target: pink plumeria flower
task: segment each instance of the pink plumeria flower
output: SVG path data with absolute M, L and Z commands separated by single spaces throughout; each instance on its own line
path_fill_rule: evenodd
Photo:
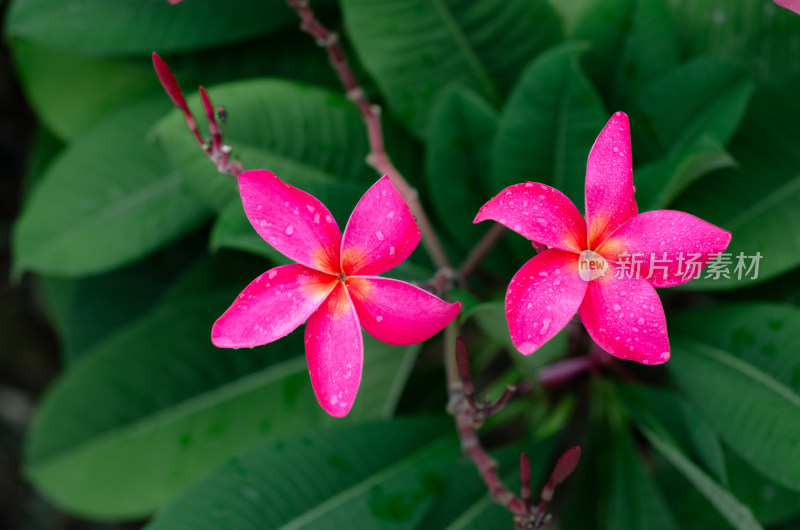
M 800 14 L 800 0 L 774 0 L 776 4 L 792 11 L 796 13 Z
M 667 361 L 670 355 L 664 311 L 654 287 L 666 287 L 681 284 L 693 277 L 684 270 L 691 255 L 702 269 L 712 255 L 723 251 L 731 239 L 730 233 L 687 213 L 667 209 L 639 214 L 634 196 L 629 124 L 626 114 L 618 112 L 609 121 L 596 140 L 588 159 L 585 190 L 586 219 L 566 196 L 552 187 L 530 182 L 511 186 L 486 203 L 477 215 L 475 222 L 493 219 L 540 245 L 550 247 L 529 260 L 512 279 L 506 295 L 505 307 L 512 341 L 520 353 L 530 354 L 560 331 L 577 311 L 591 337 L 601 348 L 617 357 L 647 364 L 658 364 Z M 638 255 L 640 264 L 639 274 L 624 265 Z
M 238 181 L 244 211 L 256 231 L 273 247 L 298 263 L 270 269 L 250 283 L 212 327 L 212 342 L 219 347 L 251 347 L 272 342 L 288 334 L 305 322 L 305 349 L 313 389 L 322 408 L 331 415 L 341 417 L 348 413 L 354 401 L 361 378 L 363 354 L 361 326 L 375 338 L 393 345 L 410 345 L 427 339 L 445 327 L 459 312 L 461 303 L 450 304 L 411 284 L 377 275 L 394 267 L 410 255 L 420 241 L 420 232 L 404 200 L 385 175 L 370 188 L 357 204 L 342 234 L 328 209 L 315 197 L 289 185 L 267 170 L 251 170 L 239 174 Z

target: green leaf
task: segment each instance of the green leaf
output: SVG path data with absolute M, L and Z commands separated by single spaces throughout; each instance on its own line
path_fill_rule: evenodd
M 132 262 L 173 241 L 206 219 L 209 213 L 185 187 L 182 177 L 170 169 L 159 147 L 146 139 L 146 129 L 164 109 L 166 102 L 160 97 L 157 101 L 145 100 L 115 112 L 73 142 L 50 166 L 30 196 L 14 229 L 14 266 L 16 271 L 30 269 L 47 274 L 73 276 L 102 272 Z
M 759 264 L 757 281 L 762 281 L 783 273 L 800 265 L 800 238 L 789 236 L 800 232 L 800 210 L 796 207 L 800 199 L 800 133 L 800 100 L 795 96 L 800 90 L 800 75 L 794 75 L 775 85 L 762 88 L 755 93 L 741 126 L 731 141 L 728 150 L 739 165 L 737 169 L 722 170 L 701 180 L 687 190 L 675 204 L 675 208 L 692 213 L 731 232 L 733 237 L 727 251 L 733 259 L 729 278 L 709 279 L 696 280 L 687 285 L 691 288 L 726 289 L 751 286 L 756 281 L 753 274 L 738 274 L 734 269 L 738 255 L 755 256 L 758 251 L 763 258 Z
M 777 482 L 800 492 L 800 425 L 796 420 L 800 414 L 800 397 L 782 383 L 758 368 L 711 344 L 680 336 L 673 339 L 673 357 L 669 365 L 671 374 L 727 444 L 735 450 L 757 469 Z
M 272 264 L 281 265 L 292 263 L 292 261 L 269 245 L 254 229 L 245 214 L 240 200 L 236 199 L 219 214 L 212 229 L 210 240 L 210 248 L 214 251 L 224 248 L 233 249 L 251 253 L 267 258 Z
M 627 430 L 623 428 L 615 431 L 613 435 L 612 450 L 608 456 L 611 460 L 611 471 L 609 487 L 609 502 L 605 527 L 616 530 L 670 530 L 679 528 L 657 487 L 644 468 L 641 459 Z
M 238 453 L 271 439 L 333 422 L 317 405 L 308 377 L 300 332 L 259 349 L 235 351 L 214 348 L 207 337 L 212 324 L 236 295 L 226 291 L 177 297 L 107 339 L 74 365 L 52 386 L 43 400 L 26 443 L 26 473 L 35 485 L 56 504 L 75 513 L 102 519 L 138 518 L 159 508 L 203 474 Z M 417 352 L 417 347 L 392 347 L 365 336 L 365 377 L 349 420 L 391 416 Z
M 727 484 L 727 474 L 723 452 L 718 437 L 705 420 L 683 399 L 671 392 L 643 386 L 622 386 L 620 394 L 628 410 L 636 424 L 655 432 L 666 439 L 670 439 L 695 459 L 703 463 L 705 468 L 722 484 Z
M 637 98 L 631 113 L 632 130 L 641 144 L 634 145 L 638 156 L 661 156 L 682 152 L 706 135 L 724 145 L 730 140 L 743 118 L 753 91 L 753 85 L 744 69 L 729 61 L 714 58 L 702 57 L 691 61 L 669 71 L 648 85 Z
M 169 292 L 170 287 L 186 268 L 194 264 L 205 250 L 203 243 L 196 237 L 189 241 L 181 241 L 139 262 L 101 275 L 78 278 L 66 278 L 39 276 L 38 283 L 44 295 L 51 318 L 56 323 L 61 341 L 62 358 L 67 362 L 73 362 L 101 340 L 130 322 L 142 316 L 160 302 Z
M 757 472 L 743 460 L 734 454 L 730 454 L 727 460 L 730 479 L 730 488 L 736 497 L 751 508 L 753 512 L 760 522 L 765 525 L 772 525 L 800 516 L 800 493 L 782 487 Z
M 276 79 L 259 79 L 231 83 L 210 89 L 209 94 L 215 105 L 224 105 L 228 116 L 224 127 L 226 143 L 232 146 L 234 155 L 240 156 L 246 169 L 267 168 L 284 180 L 319 198 L 332 211 L 339 222 L 344 220 L 367 187 L 378 178 L 365 163 L 368 147 L 363 123 L 356 108 L 343 96 L 310 86 Z M 189 132 L 179 110 L 175 109 L 155 127 L 156 134 L 170 156 L 172 163 L 186 176 L 187 184 L 211 207 L 221 211 L 238 197 L 234 179 L 217 174 L 214 166 L 205 156 Z M 188 98 L 189 106 L 200 113 L 199 95 Z
M 730 0 L 723 2 L 704 0 L 700 1 L 677 1 L 669 2 L 683 54 L 689 57 L 711 55 L 741 63 L 755 77 L 760 80 L 776 79 L 798 68 L 796 49 L 800 48 L 800 19 L 797 15 L 770 2 L 753 2 L 749 0 Z
M 46 47 L 24 39 L 15 39 L 11 43 L 17 70 L 24 86 L 28 100 L 34 108 L 39 119 L 62 139 L 71 139 L 99 121 L 110 111 L 118 108 L 129 101 L 161 89 L 150 64 L 142 61 L 116 60 L 86 56 Z
M 656 450 L 679 471 L 704 495 L 725 519 L 737 530 L 760 530 L 763 528 L 754 517 L 750 509 L 739 501 L 727 490 L 718 484 L 693 462 L 670 440 L 649 429 L 641 427 L 641 431 Z
M 578 65 L 578 56 L 582 47 L 571 42 L 544 53 L 526 68 L 504 108 L 500 118 L 492 152 L 493 166 L 491 186 L 494 193 L 510 185 L 531 180 L 551 185 L 564 193 L 578 206 L 583 205 L 586 160 L 597 135 L 603 129 L 608 117 L 598 95 Z
M 12 37 L 23 37 L 59 49 L 98 54 L 148 54 L 155 50 L 166 53 L 212 47 L 221 44 L 245 40 L 296 23 L 297 17 L 284 2 L 260 2 L 249 0 L 228 0 L 222 9 L 216 0 L 195 0 L 172 6 L 161 0 L 75 0 L 68 2 L 57 0 L 26 0 L 13 2 L 9 10 L 5 33 Z
M 519 353 L 512 343 L 505 314 L 504 303 L 500 301 L 483 303 L 475 306 L 463 315 L 463 320 L 474 319 L 484 333 L 494 341 L 504 346 L 523 375 L 534 381 L 538 380 L 535 375 L 540 368 L 560 357 L 565 353 L 568 340 L 568 334 L 566 328 L 554 336 L 531 355 L 523 355 Z
M 593 45 L 583 58 L 582 64 L 589 76 L 601 92 L 612 109 L 619 110 L 650 81 L 677 63 L 678 52 L 674 25 L 663 0 L 596 0 L 587 5 L 576 22 L 571 36 L 572 40 L 587 40 Z
M 715 170 L 736 167 L 737 163 L 717 140 L 709 136 L 703 136 L 695 143 L 679 151 L 637 169 L 635 173 L 636 197 L 640 210 L 645 211 L 662 209 L 670 203 L 691 184 Z
M 414 528 L 428 512 L 441 494 L 448 476 L 446 464 L 451 464 L 458 451 L 455 436 L 442 436 L 452 429 L 450 422 L 437 419 L 408 418 L 386 423 L 373 423 L 311 432 L 291 438 L 281 439 L 239 456 L 194 486 L 148 525 L 148 530 L 209 529 L 236 528 L 240 530 L 274 528 L 290 529 L 313 528 Z
M 498 103 L 504 92 L 510 88 L 526 63 L 542 50 L 558 41 L 561 35 L 560 22 L 549 2 L 537 0 L 343 0 L 341 4 L 348 33 L 363 65 L 374 78 L 394 113 L 418 136 L 427 137 L 433 104 L 450 83 L 474 90 L 494 104 Z
M 753 85 L 745 71 L 734 63 L 714 58 L 698 58 L 668 72 L 653 82 L 640 94 L 631 113 L 632 131 L 634 135 L 634 148 L 638 156 L 645 158 L 655 157 L 656 161 L 636 170 L 637 201 L 642 210 L 662 209 L 692 183 L 714 170 L 736 166 L 734 159 L 725 150 L 725 146 L 736 130 L 744 115 L 753 90 Z
M 472 222 L 479 209 L 490 195 L 486 180 L 491 171 L 490 148 L 498 114 L 478 95 L 472 91 L 464 89 L 454 89 L 443 93 L 437 101 L 432 111 L 430 132 L 426 155 L 426 179 L 432 203 L 441 222 L 463 249 L 470 249 L 486 230 L 487 226 L 475 226 Z
M 800 338 L 800 309 L 782 304 L 754 303 L 740 303 L 736 304 L 720 305 L 680 313 L 670 320 L 670 330 L 680 335 L 712 345 L 759 369 L 796 393 L 800 393 L 800 360 L 797 355 Z

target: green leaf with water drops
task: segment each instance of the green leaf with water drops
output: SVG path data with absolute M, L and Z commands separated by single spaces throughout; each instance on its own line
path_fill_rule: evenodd
M 261 530 L 265 528 L 356 528 L 360 529 L 415 528 L 429 512 L 443 492 L 458 451 L 450 422 L 442 418 L 411 418 L 358 425 L 340 425 L 332 429 L 314 430 L 292 437 L 285 437 L 238 456 L 192 487 L 174 503 L 162 512 L 147 526 L 148 530 L 173 530 L 201 528 L 235 528 L 239 530 Z

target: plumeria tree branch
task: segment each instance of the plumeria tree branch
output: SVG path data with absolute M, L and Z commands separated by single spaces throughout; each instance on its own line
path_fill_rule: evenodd
M 313 37 L 318 45 L 325 48 L 330 62 L 344 88 L 347 97 L 356 105 L 365 121 L 370 148 L 367 162 L 381 174 L 385 174 L 405 199 L 421 230 L 423 244 L 434 263 L 440 269 L 451 269 L 450 262 L 419 199 L 417 191 L 411 187 L 394 165 L 386 151 L 380 119 L 380 107 L 369 102 L 364 90 L 355 77 L 339 40 L 338 34 L 329 30 L 319 22 L 307 0 L 287 0 L 287 4 L 297 13 L 301 20 L 301 29 Z
M 508 489 L 499 476 L 497 470 L 497 463 L 482 446 L 477 431 L 488 418 L 500 411 L 516 392 L 516 388 L 512 385 L 507 386 L 501 398 L 494 402 L 488 400 L 481 402 L 475 401 L 475 391 L 470 371 L 468 351 L 465 342 L 458 336 L 455 341 L 447 341 L 455 346 L 455 363 L 447 365 L 449 398 L 448 410 L 454 417 L 462 451 L 474 464 L 485 484 L 493 501 L 512 512 L 516 530 L 530 530 L 542 528 L 548 523 L 547 509 L 554 496 L 555 488 L 560 484 L 574 471 L 580 456 L 580 448 L 576 446 L 569 449 L 560 457 L 548 481 L 542 490 L 540 503 L 534 507 L 531 502 L 531 477 L 528 457 L 524 452 L 520 459 L 520 473 L 521 485 L 520 497 Z M 452 324 L 447 330 L 453 331 Z
M 205 113 L 208 119 L 209 133 L 210 138 L 206 140 L 200 132 L 195 118 L 188 106 L 178 83 L 172 71 L 158 54 L 154 52 L 152 56 L 153 64 L 158 77 L 165 90 L 173 102 L 183 113 L 187 126 L 197 141 L 203 151 L 215 165 L 220 173 L 237 177 L 243 170 L 243 166 L 239 160 L 230 158 L 231 147 L 223 142 L 223 134 L 216 115 L 225 116 L 224 108 L 220 107 L 216 112 L 206 90 L 201 85 L 199 89 Z

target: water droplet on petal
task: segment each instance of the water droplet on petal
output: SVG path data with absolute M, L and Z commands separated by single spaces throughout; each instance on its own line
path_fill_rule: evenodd
M 637 320 L 637 324 L 639 325 L 643 325 L 645 323 L 645 319 L 641 317 Z
M 536 221 L 542 226 L 546 226 L 548 221 L 542 218 L 537 218 Z
M 394 216 L 394 211 L 389 211 L 386 215 L 387 218 L 392 219 Z
M 550 323 L 551 323 L 551 319 L 545 318 L 542 322 L 542 327 L 539 331 L 539 335 L 544 335 L 548 332 Z
M 378 240 L 383 241 L 385 238 L 381 231 L 377 231 L 375 234 Z
M 314 213 L 315 211 L 315 207 L 313 205 L 309 204 L 306 205 L 310 213 Z
M 381 322 L 383 320 L 383 316 L 380 316 L 380 315 L 376 317 L 376 321 L 379 322 Z
M 277 274 L 277 271 L 273 269 L 274 270 L 270 270 L 268 274 L 269 279 L 273 279 Z
M 615 311 L 619 311 L 621 310 L 621 306 L 618 304 L 614 304 L 613 306 L 613 310 Z
M 395 252 L 395 248 L 394 246 L 390 246 L 389 251 L 389 256 L 394 256 Z
M 326 223 L 331 223 L 333 222 L 333 218 L 329 215 L 326 215 L 326 219 L 325 217 Z
M 294 229 L 292 225 L 288 225 L 285 230 L 285 234 L 288 236 L 290 236 L 294 233 Z
M 314 223 L 319 225 L 320 219 L 319 213 L 315 213 L 314 219 Z

